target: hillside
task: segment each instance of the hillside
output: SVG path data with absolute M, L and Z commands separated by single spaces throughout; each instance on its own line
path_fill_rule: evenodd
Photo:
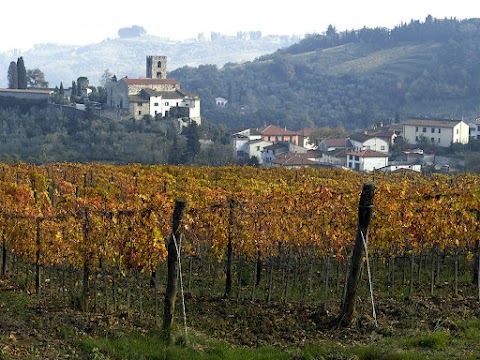
M 202 106 L 203 115 L 212 122 L 224 124 L 228 127 L 255 126 L 272 123 L 296 129 L 312 126 L 343 126 L 354 130 L 382 122 L 396 122 L 412 116 L 476 119 L 480 113 L 479 99 L 480 93 L 480 47 L 477 40 L 480 35 L 480 19 L 463 20 L 426 18 L 425 22 L 414 21 L 392 29 L 363 29 L 351 32 L 337 33 L 333 28 L 324 35 L 313 35 L 288 48 L 282 49 L 246 64 L 227 64 L 221 69 L 206 66 L 180 68 L 170 74 L 182 83 L 182 87 L 199 94 L 203 101 Z M 216 109 L 214 99 L 219 96 L 227 98 L 230 106 L 226 109 Z
M 259 56 L 274 52 L 278 49 L 292 44 L 299 38 L 282 36 L 264 37 L 247 40 L 235 37 L 220 36 L 213 41 L 200 41 L 194 40 L 174 41 L 151 35 L 144 35 L 135 37 L 107 39 L 99 43 L 82 46 L 50 44 L 38 44 L 33 49 L 23 52 L 0 53 L 0 67 L 5 70 L 0 73 L 0 87 L 5 87 L 8 66 L 11 61 L 16 61 L 19 56 L 23 56 L 28 69 L 39 68 L 45 73 L 45 78 L 53 87 L 63 82 L 64 86 L 70 86 L 72 80 L 76 80 L 80 76 L 89 77 L 91 85 L 98 86 L 102 75 L 106 69 L 120 77 L 128 76 L 133 77 L 145 76 L 145 56 L 150 55 L 168 55 L 168 70 L 170 71 L 182 66 L 197 66 L 203 64 L 212 64 L 220 67 L 229 62 L 240 62 L 252 60 Z

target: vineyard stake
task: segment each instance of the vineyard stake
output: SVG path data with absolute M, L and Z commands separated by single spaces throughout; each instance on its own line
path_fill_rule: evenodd
M 177 267 L 179 255 L 175 243 L 175 238 L 180 239 L 180 225 L 186 205 L 186 199 L 178 199 L 176 201 L 172 219 L 172 232 L 167 247 L 168 254 L 167 261 L 167 266 L 168 270 L 167 277 L 167 285 L 165 295 L 164 308 L 163 329 L 166 342 L 171 344 L 172 340 L 171 331 L 173 321 L 176 297 L 177 293 L 178 273 L 178 269 Z
M 373 202 L 375 186 L 373 182 L 368 182 L 364 184 L 359 203 L 358 216 L 358 227 L 352 257 L 351 266 L 349 270 L 349 274 L 346 293 L 345 302 L 341 309 L 339 325 L 349 326 L 353 319 L 353 315 L 355 310 L 356 294 L 360 271 L 362 264 L 364 245 L 362 237 L 368 238 L 368 229 L 372 215 L 373 209 Z

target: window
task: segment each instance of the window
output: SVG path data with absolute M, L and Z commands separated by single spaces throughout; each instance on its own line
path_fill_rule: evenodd
M 431 138 L 431 143 L 434 143 L 435 141 L 435 139 L 433 138 Z
M 156 78 L 161 78 L 162 76 L 161 72 L 157 72 L 156 76 L 158 77 Z
M 161 61 L 158 61 L 157 63 L 157 67 L 162 67 L 162 65 Z
M 415 132 L 416 130 L 416 132 L 420 131 L 417 129 L 419 129 L 417 125 Z
M 438 131 L 438 133 L 441 133 L 441 128 L 439 128 Z
M 165 102 L 165 106 L 169 106 L 169 102 Z
M 385 150 L 385 146 L 382 145 L 380 149 L 383 150 Z
M 415 139 L 416 142 L 420 141 L 419 140 L 418 136 L 416 136 Z
M 431 133 L 435 133 L 435 128 L 431 128 Z
M 459 129 L 456 129 L 456 134 L 459 134 Z
M 157 111 L 156 109 L 154 113 L 156 116 L 158 112 Z
M 355 156 L 355 161 L 359 161 L 359 156 Z
M 348 168 L 353 168 L 353 166 L 351 162 L 348 163 Z
M 422 131 L 425 132 L 423 133 L 427 132 L 426 126 L 425 128 L 424 126 Z
M 138 115 L 142 115 L 142 111 L 138 111 Z
M 159 103 L 154 103 L 154 106 L 159 106 Z

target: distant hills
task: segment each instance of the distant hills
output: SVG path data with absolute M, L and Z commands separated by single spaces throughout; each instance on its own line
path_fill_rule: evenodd
M 338 33 L 332 25 L 325 34 L 309 36 L 293 45 L 244 64 L 228 64 L 220 69 L 211 66 L 185 67 L 173 71 L 169 75 L 180 81 L 183 87 L 198 94 L 202 99 L 202 113 L 210 122 L 223 124 L 232 129 L 270 124 L 286 126 L 293 130 L 309 127 L 341 126 L 353 130 L 365 128 L 375 124 L 399 122 L 409 117 L 463 118 L 467 121 L 480 117 L 480 19 L 435 19 L 430 16 L 423 21 L 415 21 L 397 26 L 393 29 L 369 28 Z M 229 106 L 225 109 L 216 107 L 214 99 L 219 96 L 226 98 Z
M 255 38 L 250 38 L 241 32 L 236 36 L 226 36 L 219 33 L 214 33 L 211 41 L 204 38 L 181 41 L 174 41 L 156 36 L 145 34 L 141 27 L 119 29 L 119 38 L 107 39 L 99 43 L 82 46 L 51 44 L 36 44 L 33 49 L 24 52 L 14 51 L 0 54 L 0 79 L 0 87 L 6 87 L 8 66 L 11 61 L 16 61 L 19 56 L 23 56 L 27 69 L 39 68 L 44 74 L 51 87 L 59 86 L 61 81 L 66 88 L 80 76 L 88 77 L 91 85 L 99 86 L 101 77 L 107 69 L 118 78 L 126 76 L 133 77 L 145 77 L 145 59 L 147 55 L 166 55 L 168 59 L 168 72 L 185 65 L 194 66 L 205 64 L 212 64 L 220 67 L 227 63 L 232 62 L 236 63 L 254 60 L 256 57 L 274 52 L 280 48 L 286 47 L 299 41 L 299 36 L 260 36 L 258 32 L 254 32 Z

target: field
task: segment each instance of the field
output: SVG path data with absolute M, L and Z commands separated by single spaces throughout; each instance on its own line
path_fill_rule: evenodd
M 158 359 L 204 358 L 209 359 L 451 359 L 478 358 L 479 341 L 478 219 L 479 183 L 476 175 L 363 175 L 350 172 L 243 168 L 196 168 L 54 164 L 44 167 L 19 164 L 0 168 L 0 221 L 2 237 L 0 311 L 0 354 L 1 358 Z M 341 324 L 339 316 L 347 299 L 346 290 L 353 261 L 351 257 L 357 226 L 360 191 L 365 183 L 375 184 L 374 210 L 362 258 L 355 298 L 356 311 L 350 324 Z M 173 272 L 175 284 L 173 325 L 166 328 L 164 318 L 167 310 L 168 278 Z M 174 207 L 181 198 L 187 207 L 176 227 Z M 172 273 L 167 266 L 172 253 L 177 253 Z

